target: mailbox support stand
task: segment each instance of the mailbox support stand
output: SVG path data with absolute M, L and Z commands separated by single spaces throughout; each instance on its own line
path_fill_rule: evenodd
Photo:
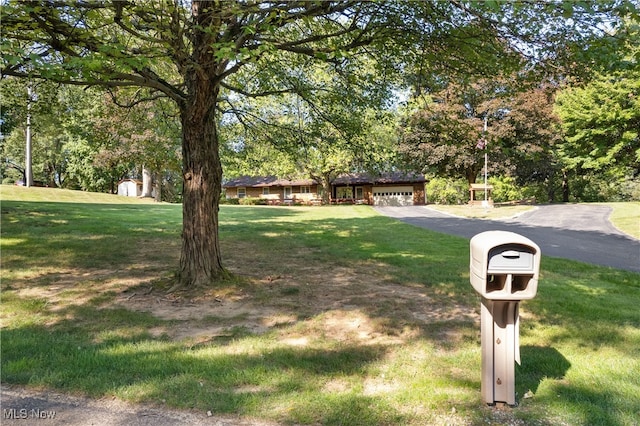
M 497 402 L 502 402 L 512 406 L 516 405 L 515 390 L 515 361 L 520 365 L 519 342 L 519 301 L 488 300 L 482 296 L 481 301 L 481 330 L 482 372 L 481 390 L 482 398 L 485 403 L 493 405 Z
M 540 248 L 532 241 L 521 235 L 504 231 L 487 231 L 474 236 L 470 242 L 470 282 L 474 289 L 481 297 L 481 360 L 482 370 L 481 391 L 482 399 L 486 404 L 504 403 L 512 406 L 516 406 L 515 389 L 515 362 L 520 363 L 519 334 L 519 304 L 521 300 L 527 300 L 535 297 L 538 284 L 540 260 Z

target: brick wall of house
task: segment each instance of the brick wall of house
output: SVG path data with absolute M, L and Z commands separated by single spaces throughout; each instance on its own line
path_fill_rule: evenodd
M 247 197 L 260 198 L 264 198 L 276 201 L 284 201 L 284 187 L 280 186 L 269 186 L 269 195 L 263 194 L 263 187 L 245 187 L 245 193 Z M 309 185 L 309 193 L 301 193 L 301 186 L 291 186 L 291 198 L 302 201 L 316 200 L 320 198 L 319 191 L 320 185 Z M 413 183 L 413 201 L 414 205 L 426 205 L 426 196 L 424 183 Z M 373 185 L 369 184 L 355 186 L 361 186 L 363 190 L 363 202 L 370 205 L 374 205 L 373 192 Z M 237 188 L 226 188 L 226 194 L 227 198 L 238 198 Z
M 363 185 L 363 198 L 365 203 L 369 205 L 373 205 L 373 186 L 371 185 Z
M 264 194 L 263 187 L 245 187 L 245 197 L 264 198 L 274 200 L 284 200 L 284 187 L 278 186 L 270 186 L 268 195 Z M 301 186 L 291 186 L 291 199 L 306 201 L 319 198 L 318 193 L 318 185 L 309 185 L 309 193 L 301 193 Z M 226 194 L 227 198 L 238 198 L 238 188 L 226 188 Z
M 413 199 L 414 205 L 426 205 L 425 184 L 423 183 L 417 183 L 413 185 Z
M 263 188 L 246 187 L 246 196 L 249 197 L 259 198 L 263 193 Z M 276 188 L 271 187 L 269 191 L 270 194 L 277 194 Z

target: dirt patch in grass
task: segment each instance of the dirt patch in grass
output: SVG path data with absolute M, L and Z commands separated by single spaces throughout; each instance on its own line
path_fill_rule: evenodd
M 10 287 L 21 297 L 47 300 L 47 310 L 54 315 L 60 310 L 60 316 L 52 322 L 68 319 L 69 306 L 92 306 L 102 309 L 121 307 L 133 311 L 149 313 L 165 323 L 149 330 L 154 335 L 164 335 L 175 340 L 189 339 L 197 343 L 246 334 L 259 334 L 275 331 L 283 343 L 295 346 L 305 346 L 317 339 L 364 344 L 397 344 L 427 332 L 432 339 L 450 343 L 462 337 L 456 335 L 456 328 L 438 327 L 433 325 L 449 322 L 479 322 L 479 313 L 453 301 L 447 296 L 419 283 L 403 285 L 391 281 L 383 265 L 368 262 L 326 269 L 326 262 L 313 262 L 313 253 L 279 254 L 278 264 L 288 265 L 284 273 L 266 271 L 265 264 L 248 264 L 241 253 L 251 252 L 250 247 L 226 248 L 225 253 L 238 253 L 224 261 L 235 279 L 214 288 L 168 293 L 174 281 L 166 266 L 177 264 L 176 247 L 165 247 L 153 259 L 164 259 L 163 263 L 134 256 L 126 268 L 69 271 L 55 268 L 13 281 Z
M 308 259 L 287 258 L 286 263 L 291 273 L 279 275 L 265 275 L 259 270 L 229 268 L 240 280 L 218 288 L 166 294 L 166 285 L 142 285 L 129 287 L 119 292 L 112 303 L 132 310 L 148 312 L 159 318 L 170 321 L 169 325 L 153 330 L 177 340 L 188 338 L 200 341 L 230 336 L 241 331 L 260 334 L 274 330 L 288 330 L 281 333 L 280 339 L 289 345 L 303 346 L 315 339 L 325 339 L 375 344 L 398 344 L 423 332 L 428 325 L 450 321 L 466 321 L 479 322 L 478 313 L 446 299 L 446 295 L 433 294 L 426 286 L 407 286 L 386 281 L 377 266 L 367 265 L 341 266 L 328 271 L 323 267 L 310 267 Z M 438 337 L 448 341 L 457 337 L 440 331 Z

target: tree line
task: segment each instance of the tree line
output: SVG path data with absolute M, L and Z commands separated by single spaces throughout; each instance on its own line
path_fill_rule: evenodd
M 51 183 L 109 190 L 118 177 L 144 166 L 174 183 L 183 204 L 182 254 L 177 272 L 178 286 L 208 285 L 226 276 L 219 249 L 218 220 L 223 164 L 229 173 L 263 170 L 277 163 L 278 173 L 303 172 L 324 180 L 341 168 L 358 169 L 410 166 L 438 176 L 464 174 L 468 181 L 474 177 L 465 157 L 474 156 L 480 129 L 464 130 L 480 118 L 489 120 L 486 146 L 495 158 L 495 173 L 512 173 L 515 178 L 526 180 L 589 171 L 598 176 L 614 162 L 622 167 L 611 176 L 628 176 L 637 165 L 637 126 L 599 136 L 600 131 L 578 132 L 579 120 L 561 116 L 563 148 L 550 153 L 538 149 L 558 145 L 549 135 L 533 136 L 523 92 L 542 100 L 547 85 L 569 91 L 555 103 L 562 109 L 584 95 L 571 96 L 566 83 L 580 82 L 575 90 L 589 90 L 602 78 L 626 72 L 637 81 L 638 9 L 633 1 L 617 0 L 596 2 L 324 1 L 154 1 L 143 2 L 83 2 L 19 1 L 3 3 L 2 62 L 3 92 L 16 96 L 16 105 L 2 110 L 4 168 L 19 168 L 19 161 L 6 155 L 15 143 L 21 90 L 10 85 L 37 85 L 35 105 L 42 104 L 41 136 L 49 128 L 51 155 L 41 158 L 43 178 Z M 589 161 L 588 143 L 597 143 L 607 161 Z M 552 120 L 536 108 L 541 125 Z M 547 169 L 534 170 L 533 162 L 547 162 Z M 635 92 L 628 96 L 633 111 L 637 108 Z M 634 152 L 636 163 L 621 164 Z M 394 103 L 401 92 L 407 105 Z M 617 130 L 620 123 L 616 115 L 611 123 Z
M 508 90 L 507 84 L 483 79 L 467 85 L 450 83 L 442 89 L 409 97 L 404 103 L 377 110 L 369 106 L 350 116 L 351 123 L 341 123 L 342 132 L 333 129 L 328 117 L 316 116 L 295 97 L 283 97 L 276 102 L 251 105 L 251 109 L 261 120 L 227 120 L 221 124 L 221 159 L 225 176 L 270 175 L 316 179 L 328 187 L 339 174 L 359 171 L 381 173 L 400 169 L 424 173 L 433 181 L 430 200 L 443 203 L 466 202 L 468 185 L 482 178 L 483 154 L 488 152 L 488 172 L 498 202 L 534 197 L 542 202 L 573 201 L 619 201 L 640 199 L 640 141 L 639 74 L 635 69 L 599 75 L 587 84 L 559 86 L 545 83 L 524 91 Z M 180 125 L 174 106 L 162 99 L 126 108 L 120 107 L 107 91 L 96 89 L 89 90 L 42 81 L 32 87 L 31 118 L 35 180 L 38 185 L 114 193 L 120 179 L 141 177 L 144 169 L 150 171 L 158 200 L 181 202 Z M 3 103 L 2 175 L 4 183 L 25 181 L 25 119 L 27 112 L 27 81 L 6 77 L 1 84 Z M 443 184 L 458 189 L 452 192 L 440 189 Z M 338 99 L 327 101 L 344 106 Z M 488 125 L 486 134 L 483 129 L 485 117 Z

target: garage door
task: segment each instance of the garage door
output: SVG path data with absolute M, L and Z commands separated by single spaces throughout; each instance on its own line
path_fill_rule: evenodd
M 413 205 L 413 186 L 390 186 L 388 187 L 377 187 L 373 188 L 374 205 L 379 206 L 406 206 Z

